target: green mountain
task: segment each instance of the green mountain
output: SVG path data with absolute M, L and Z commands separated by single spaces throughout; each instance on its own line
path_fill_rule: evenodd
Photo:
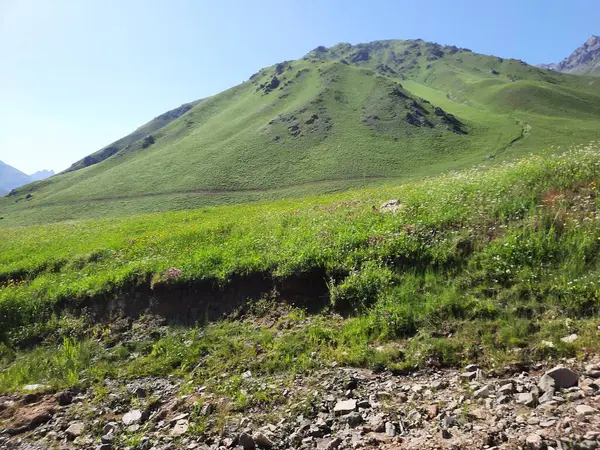
M 76 170 L 96 164 L 106 159 L 123 150 L 130 151 L 137 149 L 144 149 L 154 143 L 150 136 L 155 132 L 159 130 L 184 114 L 202 101 L 200 100 L 194 102 L 182 105 L 155 118 L 146 124 L 140 127 L 130 134 L 110 144 L 98 151 L 74 163 L 67 171 L 67 172 Z
M 600 137 L 600 80 L 537 68 L 517 60 L 477 54 L 469 50 L 416 40 L 404 41 L 391 40 L 356 45 L 340 44 L 330 48 L 318 47 L 299 60 L 283 62 L 259 71 L 245 82 L 215 96 L 183 106 L 157 118 L 122 139 L 79 161 L 64 173 L 18 190 L 14 195 L 0 200 L 0 214 L 6 224 L 32 223 L 90 217 L 113 216 L 327 192 L 364 185 L 413 178 L 477 164 L 491 164 L 495 161 L 555 146 L 589 142 Z

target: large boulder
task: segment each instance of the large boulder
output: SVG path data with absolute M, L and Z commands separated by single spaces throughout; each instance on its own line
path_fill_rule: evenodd
M 544 374 L 551 378 L 555 381 L 555 385 L 557 389 L 563 389 L 572 387 L 578 385 L 579 379 L 579 375 L 573 371 L 567 368 L 560 366 L 553 368 Z

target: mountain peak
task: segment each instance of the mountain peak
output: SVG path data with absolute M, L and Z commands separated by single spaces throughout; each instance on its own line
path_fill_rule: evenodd
M 594 35 L 593 35 L 586 41 L 585 45 L 589 47 L 591 46 L 595 46 L 600 44 L 600 36 Z
M 549 64 L 542 64 L 540 67 L 557 71 L 569 73 L 589 75 L 600 75 L 600 36 L 592 35 L 585 43 L 578 48 L 569 56 L 559 63 Z
M 5 194 L 18 187 L 31 183 L 35 181 L 39 181 L 54 175 L 54 171 L 43 170 L 31 175 L 28 175 L 13 167 L 1 161 L 0 162 L 0 195 Z
M 29 176 L 30 180 L 33 181 L 39 181 L 49 177 L 55 175 L 55 172 L 52 170 L 42 170 L 34 173 Z

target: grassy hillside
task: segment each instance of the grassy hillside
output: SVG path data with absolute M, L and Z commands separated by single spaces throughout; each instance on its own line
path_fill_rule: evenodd
M 593 144 L 570 152 L 531 157 L 485 169 L 474 169 L 400 185 L 391 185 L 296 201 L 283 201 L 42 226 L 4 229 L 0 247 L 0 333 L 3 338 L 2 361 L 9 369 L 0 374 L 0 387 L 6 391 L 51 375 L 57 384 L 71 383 L 80 376 L 90 382 L 115 370 L 132 374 L 163 373 L 187 366 L 210 346 L 241 345 L 239 357 L 204 369 L 232 373 L 306 369 L 318 361 L 405 369 L 425 365 L 458 365 L 471 360 L 492 366 L 514 361 L 563 356 L 598 348 L 600 223 L 598 213 L 598 184 L 600 180 L 600 148 Z M 312 309 L 326 308 L 299 332 L 290 333 L 269 329 L 246 328 L 239 322 L 223 322 L 192 338 L 167 336 L 136 349 L 136 358 L 110 353 L 69 375 L 59 368 L 62 359 L 50 356 L 61 350 L 52 344 L 63 337 L 91 338 L 90 346 L 111 337 L 119 314 L 155 313 L 180 323 L 204 322 L 251 307 L 272 310 L 286 301 L 301 305 L 303 298 Z M 261 347 L 276 364 L 254 364 L 245 349 Z M 40 342 L 50 343 L 30 353 L 24 352 L 14 362 L 14 349 Z M 576 332 L 581 338 L 566 344 L 559 339 Z M 382 208 L 382 202 L 397 199 L 394 207 Z M 298 321 L 307 313 L 299 311 Z
M 173 121 L 180 117 L 202 101 L 201 99 L 196 101 L 182 105 L 155 118 L 146 124 L 140 127 L 130 134 L 112 143 L 98 151 L 74 163 L 66 172 L 77 170 L 99 163 L 119 152 L 123 150 L 131 151 L 146 148 L 154 142 L 150 136 Z
M 151 122 L 125 138 L 74 165 L 69 172 L 18 191 L 17 195 L 0 200 L 0 226 L 5 226 L 193 208 L 208 205 L 304 196 L 402 179 L 410 179 L 529 153 L 543 148 L 589 142 L 598 137 L 600 86 L 594 79 L 545 71 L 517 61 L 476 54 L 466 50 L 417 41 L 384 41 L 354 46 L 347 44 L 315 49 L 301 60 L 286 62 L 261 70 L 248 81 L 211 98 L 185 106 Z

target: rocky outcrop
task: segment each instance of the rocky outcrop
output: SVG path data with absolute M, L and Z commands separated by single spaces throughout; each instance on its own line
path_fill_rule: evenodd
M 54 175 L 54 172 L 50 170 L 39 171 L 31 175 L 28 175 L 0 161 L 0 195 L 6 194 L 14 189 L 32 182 L 39 181 Z
M 559 63 L 547 64 L 540 65 L 541 68 L 562 72 L 578 74 L 596 75 L 600 75 L 600 36 L 592 35 L 582 46 L 577 49 L 569 56 Z

